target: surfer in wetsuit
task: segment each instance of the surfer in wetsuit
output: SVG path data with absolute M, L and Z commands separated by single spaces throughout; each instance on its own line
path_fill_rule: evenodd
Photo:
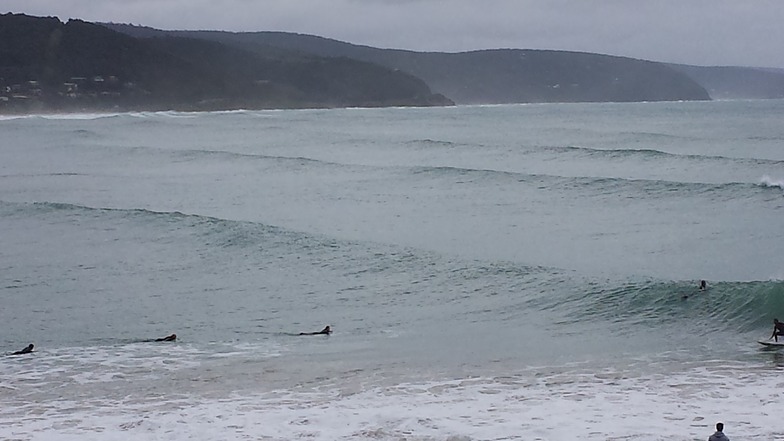
M 154 340 L 157 342 L 161 342 L 176 341 L 177 336 L 175 335 L 177 334 L 171 334 L 171 335 L 164 337 L 156 339 Z
M 325 328 L 318 332 L 313 332 L 305 333 L 303 332 L 298 335 L 304 336 L 302 335 L 327 335 L 331 334 L 331 328 L 328 324 Z
M 698 287 L 698 291 L 703 291 L 701 292 L 707 291 L 707 284 L 705 280 L 701 280 Z M 689 298 L 689 294 L 685 294 L 681 296 L 682 297 L 680 298 L 684 300 Z
M 773 332 L 770 338 L 768 339 L 773 338 L 777 343 L 778 339 L 778 335 L 784 335 L 784 322 L 780 322 L 777 318 L 774 318 L 774 323 Z
M 11 355 L 21 355 L 31 353 L 33 350 L 34 346 L 32 343 L 25 347 L 25 348 L 18 351 L 16 351 L 10 354 Z

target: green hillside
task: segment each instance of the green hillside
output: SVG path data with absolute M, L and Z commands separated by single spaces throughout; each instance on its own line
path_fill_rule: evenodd
M 208 40 L 165 36 L 158 38 L 135 38 L 100 25 L 73 19 L 64 24 L 55 18 L 42 18 L 16 14 L 0 14 L 0 112 L 98 110 L 204 110 L 354 106 L 421 106 L 454 104 L 443 96 L 433 94 L 425 82 L 409 74 L 367 62 L 343 58 L 328 58 L 285 51 L 264 55 Z
M 360 46 L 316 36 L 278 32 L 261 32 L 239 33 L 211 31 L 163 31 L 147 28 L 113 24 L 108 27 L 137 36 L 172 35 L 211 40 L 263 54 L 281 50 L 330 57 L 344 57 L 371 62 L 408 73 L 424 80 L 433 91 L 447 96 L 460 104 L 488 104 L 542 102 L 608 102 L 694 100 L 711 99 L 705 89 L 688 75 L 665 64 L 628 58 L 577 52 L 510 49 L 488 50 L 457 53 L 417 52 Z

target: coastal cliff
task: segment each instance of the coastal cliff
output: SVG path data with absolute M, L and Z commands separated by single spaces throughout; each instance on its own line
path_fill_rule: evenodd
M 341 57 L 324 57 L 300 54 L 289 51 L 267 56 L 208 40 L 167 36 L 143 39 L 135 38 L 100 25 L 78 20 L 62 23 L 56 18 L 33 17 L 19 14 L 0 14 L 0 112 L 171 110 L 209 110 L 287 108 L 411 106 L 453 105 L 452 101 L 441 95 L 433 94 L 425 82 L 413 75 L 368 62 Z
M 709 94 L 699 83 L 685 73 L 663 63 L 598 54 L 562 51 L 513 49 L 497 49 L 455 53 L 419 52 L 361 46 L 316 36 L 281 32 L 253 32 L 241 33 L 210 31 L 162 31 L 144 27 L 110 24 L 111 28 L 137 36 L 170 35 L 210 40 L 262 54 L 286 51 L 329 57 L 346 57 L 369 62 L 406 72 L 424 80 L 434 92 L 445 95 L 459 104 L 492 104 L 550 102 L 620 102 L 710 100 Z

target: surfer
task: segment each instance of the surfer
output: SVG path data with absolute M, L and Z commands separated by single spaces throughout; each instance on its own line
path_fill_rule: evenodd
M 698 291 L 707 291 L 707 284 L 705 280 L 701 280 L 698 287 Z M 680 298 L 684 300 L 689 298 L 689 294 L 683 294 Z
M 325 328 L 318 332 L 313 332 L 305 333 L 303 332 L 298 335 L 304 336 L 302 335 L 328 335 L 332 333 L 331 328 L 328 324 Z
M 176 341 L 177 336 L 175 335 L 177 334 L 171 334 L 171 335 L 164 337 L 155 339 L 156 342 L 163 342 Z
M 778 340 L 778 335 L 784 335 L 784 322 L 780 322 L 777 318 L 774 318 L 774 323 L 773 332 L 770 338 L 769 339 L 773 338 L 777 343 Z
M 21 355 L 31 353 L 33 350 L 34 346 L 32 343 L 25 347 L 25 348 L 14 352 L 9 355 Z
M 729 441 L 729 438 L 723 433 L 723 429 L 724 427 L 723 423 L 720 422 L 716 424 L 716 432 L 709 437 L 707 441 Z

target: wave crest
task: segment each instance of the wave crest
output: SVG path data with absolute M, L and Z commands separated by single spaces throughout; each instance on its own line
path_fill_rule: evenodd
M 760 177 L 759 185 L 763 187 L 777 187 L 784 190 L 784 179 L 779 179 L 777 180 L 772 178 L 765 174 L 761 179 Z

